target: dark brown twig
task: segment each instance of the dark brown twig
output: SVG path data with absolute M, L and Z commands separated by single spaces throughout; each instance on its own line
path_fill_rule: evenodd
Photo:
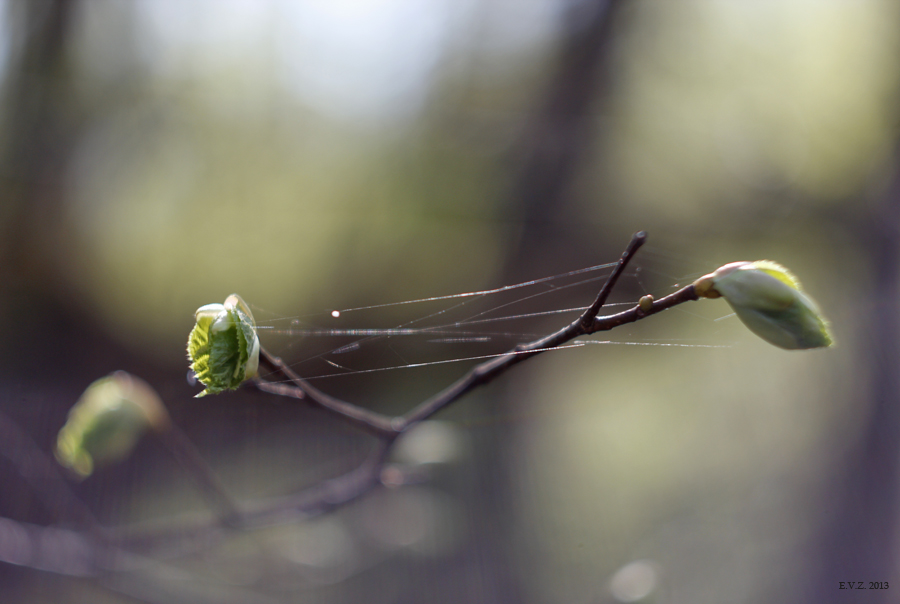
M 527 344 L 518 346 L 506 354 L 476 366 L 468 374 L 446 389 L 418 406 L 401 418 L 400 422 L 394 422 L 398 430 L 403 431 L 431 416 L 476 387 L 488 383 L 514 365 L 542 352 L 555 348 L 580 336 L 597 331 L 592 326 L 600 309 L 605 302 L 622 272 L 641 246 L 646 240 L 646 233 L 641 231 L 635 234 L 613 271 L 604 283 L 596 300 L 577 320 L 555 333 Z
M 624 270 L 646 240 L 647 234 L 641 231 L 634 234 L 616 266 L 603 285 L 593 304 L 574 322 L 554 333 L 527 344 L 519 345 L 507 353 L 476 366 L 456 382 L 400 417 L 390 418 L 331 397 L 312 387 L 280 359 L 263 350 L 263 359 L 271 366 L 292 381 L 294 385 L 278 384 L 258 380 L 256 384 L 263 391 L 295 398 L 309 397 L 312 401 L 391 443 L 401 433 L 438 412 L 478 386 L 488 383 L 513 366 L 537 354 L 555 348 L 580 336 L 611 329 L 622 324 L 633 322 L 681 303 L 698 299 L 691 285 L 655 302 L 649 309 L 642 309 L 639 305 L 627 311 L 606 317 L 596 317 Z
M 604 283 L 597 297 L 593 303 L 580 318 L 581 327 L 588 331 L 600 310 L 605 303 L 625 268 L 636 253 L 645 242 L 647 235 L 645 231 L 639 231 L 633 235 L 632 239 L 620 258 L 617 264 L 610 275 Z
M 643 308 L 639 305 L 620 313 L 595 318 L 587 333 L 591 334 L 602 331 L 607 331 L 622 325 L 635 322 L 646 317 L 653 315 L 686 302 L 699 300 L 693 285 L 689 285 L 658 300 L 653 300 L 649 309 Z
M 349 422 L 381 438 L 394 438 L 397 434 L 392 425 L 391 418 L 365 409 L 326 394 L 314 387 L 292 370 L 282 359 L 271 354 L 264 347 L 260 351 L 261 360 L 275 370 L 281 373 L 291 381 L 294 385 L 272 383 L 260 378 L 255 380 L 255 385 L 261 390 L 271 393 L 298 399 L 306 398 L 321 407 L 343 418 Z

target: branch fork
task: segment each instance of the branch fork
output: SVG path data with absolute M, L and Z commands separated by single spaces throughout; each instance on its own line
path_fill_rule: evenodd
M 171 548 L 177 544 L 188 549 L 200 547 L 225 529 L 244 530 L 301 519 L 339 507 L 362 496 L 380 484 L 391 486 L 406 484 L 409 477 L 389 466 L 387 462 L 395 442 L 400 436 L 478 387 L 489 383 L 519 363 L 578 338 L 640 320 L 682 303 L 700 299 L 692 284 L 658 300 L 646 295 L 633 307 L 620 313 L 603 316 L 599 314 L 626 267 L 646 240 L 646 233 L 642 231 L 634 235 L 594 301 L 579 318 L 556 332 L 528 343 L 518 345 L 506 353 L 481 363 L 446 388 L 402 415 L 393 417 L 375 412 L 331 396 L 311 385 L 280 358 L 259 346 L 259 363 L 285 378 L 287 382 L 274 382 L 256 376 L 251 383 L 260 391 L 310 402 L 374 437 L 375 443 L 365 460 L 352 470 L 284 497 L 239 505 L 233 502 L 195 449 L 181 432 L 174 429 L 165 432 L 163 440 L 172 453 L 194 476 L 214 514 L 214 518 L 185 523 L 174 521 L 144 530 L 128 527 L 109 529 L 100 527 L 83 505 L 71 505 L 67 510 L 84 520 L 85 534 L 94 536 L 97 549 L 95 573 L 116 570 L 120 552 L 152 551 L 158 547 Z M 40 492 L 54 488 L 70 499 L 60 478 L 47 470 L 48 480 L 32 486 Z M 256 353 L 256 347 L 247 344 L 248 356 Z M 4 431 L 3 419 L 0 415 L 0 434 Z M 45 465 L 54 467 L 48 458 Z
M 598 316 L 623 272 L 648 237 L 645 231 L 635 233 L 613 270 L 601 288 L 596 299 L 578 319 L 556 332 L 526 344 L 521 344 L 504 354 L 475 366 L 464 376 L 434 396 L 424 401 L 402 416 L 390 417 L 332 397 L 319 390 L 303 379 L 280 358 L 271 354 L 264 348 L 260 348 L 260 362 L 285 378 L 291 383 L 274 383 L 258 377 L 254 381 L 255 386 L 262 391 L 308 401 L 378 438 L 379 444 L 362 465 L 332 483 L 331 494 L 334 498 L 334 503 L 348 501 L 360 496 L 381 480 L 387 458 L 393 444 L 398 437 L 478 387 L 489 383 L 515 365 L 529 358 L 558 347 L 579 337 L 610 329 L 648 317 L 682 303 L 700 299 L 691 284 L 657 301 L 647 295 L 631 309 L 612 315 Z M 361 480 L 360 473 L 367 475 Z

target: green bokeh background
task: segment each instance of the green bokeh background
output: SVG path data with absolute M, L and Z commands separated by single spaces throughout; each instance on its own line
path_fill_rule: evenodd
M 376 492 L 345 510 L 269 532 L 242 535 L 135 574 L 82 581 L 2 564 L 0 594 L 4 602 L 628 602 L 609 585 L 618 568 L 647 559 L 656 572 L 646 604 L 852 601 L 837 591 L 841 547 L 869 552 L 882 566 L 846 566 L 847 580 L 897 581 L 895 491 L 897 422 L 881 381 L 890 373 L 897 325 L 870 322 L 891 312 L 896 274 L 896 165 L 899 4 L 891 0 L 730 2 L 721 0 L 585 2 L 472 0 L 465 3 L 388 0 L 321 2 L 5 1 L 0 65 L 3 105 L 0 223 L 2 409 L 48 452 L 70 406 L 89 382 L 120 368 L 147 378 L 238 500 L 265 499 L 351 468 L 369 450 L 367 438 L 310 408 L 284 405 L 250 391 L 193 401 L 183 352 L 195 308 L 239 291 L 263 320 L 495 287 L 615 260 L 633 231 L 647 229 L 651 240 L 615 300 L 658 294 L 729 261 L 771 258 L 791 268 L 831 320 L 838 347 L 828 351 L 784 352 L 757 340 L 716 301 L 697 302 L 613 333 L 618 342 L 660 341 L 725 347 L 592 346 L 537 358 L 450 409 L 413 457 L 451 450 L 422 486 Z M 128 463 L 101 471 L 75 488 L 104 523 L 117 524 L 202 511 L 196 491 L 159 446 L 144 441 Z M 318 383 L 323 389 L 382 412 L 403 412 L 462 373 L 456 365 Z M 610 11 L 585 98 L 567 130 L 554 121 L 578 56 L 569 52 L 604 11 Z M 38 525 L 55 521 L 9 464 L 0 464 L 0 515 Z M 304 355 L 303 339 L 265 339 L 284 355 Z M 853 468 L 883 466 L 885 473 L 853 486 Z M 401 307 L 374 316 L 388 325 L 414 319 Z

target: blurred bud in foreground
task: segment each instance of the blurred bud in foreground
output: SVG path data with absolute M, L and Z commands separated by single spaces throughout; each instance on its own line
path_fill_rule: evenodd
M 802 291 L 799 281 L 784 267 L 774 262 L 764 260 L 753 262 L 738 262 L 727 264 L 695 281 L 694 288 L 699 297 L 714 298 L 722 297 L 727 301 L 741 321 L 754 333 L 768 342 L 785 349 L 806 349 L 831 346 L 833 342 L 827 322 L 815 302 Z
M 128 456 L 143 433 L 149 428 L 163 432 L 170 424 L 169 416 L 157 394 L 146 382 L 123 371 L 118 371 L 92 383 L 85 391 L 69 412 L 67 422 L 59 432 L 55 454 L 58 461 L 82 477 L 90 476 L 95 465 L 120 460 Z
M 196 323 L 189 336 L 188 353 L 192 369 L 197 379 L 207 387 L 197 397 L 237 389 L 244 381 L 257 375 L 260 349 L 255 321 L 246 303 L 236 294 L 231 294 L 223 304 L 209 304 L 201 307 L 195 312 Z

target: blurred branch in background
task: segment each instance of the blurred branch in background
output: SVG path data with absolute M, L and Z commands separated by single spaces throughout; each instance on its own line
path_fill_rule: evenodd
M 66 0 L 38 0 L 34 2 L 12 2 L 3 7 L 7 12 L 9 54 L 11 59 L 3 86 L 3 143 L 0 149 L 0 189 L 3 199 L 0 221 L 0 276 L 8 293 L 0 303 L 2 313 L 22 315 L 27 320 L 29 309 L 26 300 L 39 307 L 57 291 L 53 259 L 62 244 L 56 240 L 61 221 L 66 169 L 77 138 L 79 118 L 71 87 L 71 70 L 68 45 L 73 23 L 81 2 Z
M 57 523 L 86 527 L 91 530 L 99 530 L 99 525 L 93 514 L 77 496 L 73 493 L 56 463 L 40 449 L 24 430 L 0 411 L 0 454 L 13 464 L 17 471 L 38 496 L 39 501 L 48 507 L 54 516 Z

